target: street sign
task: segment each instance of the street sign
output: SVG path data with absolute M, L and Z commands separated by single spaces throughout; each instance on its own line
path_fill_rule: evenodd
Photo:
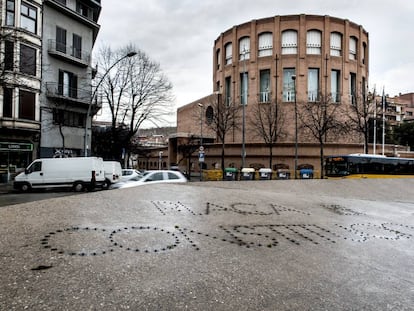
M 204 162 L 205 156 L 205 155 L 204 151 L 199 151 L 199 162 Z

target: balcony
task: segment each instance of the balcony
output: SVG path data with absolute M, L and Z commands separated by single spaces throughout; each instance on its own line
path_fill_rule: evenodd
M 91 101 L 92 91 L 88 90 L 64 86 L 55 82 L 46 82 L 46 96 L 51 99 L 58 104 L 69 104 L 80 107 L 87 108 Z M 92 116 L 99 111 L 102 107 L 102 94 L 99 93 L 94 96 L 95 98 L 92 104 L 91 111 Z
M 53 56 L 60 59 L 85 68 L 89 66 L 90 60 L 90 53 L 85 52 L 75 48 L 72 46 L 67 46 L 61 43 L 51 39 L 48 39 L 48 53 Z
M 271 96 L 270 92 L 266 91 L 264 92 L 260 92 L 259 95 L 259 102 L 262 103 L 269 103 L 270 101 L 270 96 Z

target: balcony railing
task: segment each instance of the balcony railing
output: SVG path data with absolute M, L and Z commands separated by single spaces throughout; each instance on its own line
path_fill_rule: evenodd
M 259 102 L 263 103 L 267 103 L 270 102 L 270 92 L 266 91 L 268 92 L 260 92 L 259 95 Z
M 90 61 L 90 53 L 85 52 L 72 46 L 68 46 L 64 44 L 51 39 L 48 39 L 48 51 L 49 53 L 58 57 L 63 58 L 73 63 L 78 64 L 82 66 L 88 66 Z
M 91 100 L 92 95 L 91 91 L 77 88 L 69 87 L 65 85 L 54 82 L 46 82 L 46 95 L 49 97 L 64 99 L 74 102 L 78 102 L 88 104 Z

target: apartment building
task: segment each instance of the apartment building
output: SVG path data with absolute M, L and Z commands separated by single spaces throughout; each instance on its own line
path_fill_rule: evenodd
M 101 9 L 101 0 L 43 0 L 43 7 L 42 85 L 41 106 L 41 120 L 40 157 L 78 156 L 89 155 L 89 143 L 91 134 L 89 110 L 93 115 L 96 107 L 92 102 L 93 91 L 91 83 L 94 71 L 91 65 L 92 50 L 99 30 L 98 20 Z M 89 105 L 93 105 L 92 110 Z
M 20 168 L 25 167 L 30 161 L 36 157 L 39 145 L 41 126 L 40 104 L 41 82 L 42 28 L 42 0 L 27 1 L 21 0 L 1 0 L 0 5 L 1 12 L 0 17 L 1 30 L 0 53 L 0 163 L 0 182 L 5 182 Z
M 92 81 L 94 70 L 91 65 L 92 50 L 100 28 L 98 21 L 101 9 L 101 0 L 0 0 L 1 13 L 0 18 L 1 26 L 0 59 L 1 63 L 0 74 L 0 182 L 5 182 L 11 179 L 14 173 L 24 168 L 34 159 L 40 157 L 80 156 L 90 154 L 88 145 L 91 135 L 91 117 L 98 108 L 97 103 L 92 101 Z

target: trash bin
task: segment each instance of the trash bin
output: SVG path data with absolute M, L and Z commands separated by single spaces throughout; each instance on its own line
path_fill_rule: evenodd
M 260 180 L 271 180 L 272 174 L 272 170 L 269 168 L 260 168 L 259 171 Z
M 290 171 L 287 169 L 278 169 L 277 172 L 277 179 L 281 179 L 283 180 L 290 179 Z
M 300 169 L 300 178 L 303 179 L 313 179 L 313 170 L 311 169 Z
M 241 180 L 253 180 L 254 178 L 255 171 L 254 168 L 242 168 L 241 173 Z
M 236 180 L 237 173 L 237 169 L 235 168 L 227 167 L 229 168 L 225 168 L 224 173 L 224 180 L 227 181 L 232 181 Z

